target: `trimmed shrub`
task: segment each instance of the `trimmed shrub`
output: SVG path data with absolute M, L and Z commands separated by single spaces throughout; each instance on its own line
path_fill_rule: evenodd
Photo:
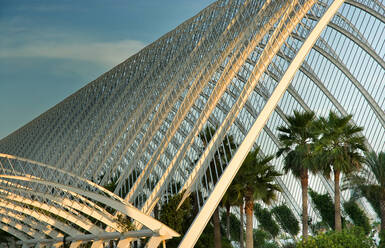
M 356 227 L 349 229 L 345 229 L 340 232 L 330 231 L 330 232 L 313 237 L 308 237 L 308 240 L 303 240 L 297 244 L 296 248 L 370 248 L 375 247 L 373 240 L 366 236 L 361 228 Z
M 259 229 L 253 229 L 253 240 L 254 248 L 258 248 L 265 243 L 269 236 L 270 235 L 263 230 Z
M 274 242 L 269 241 L 270 234 L 261 229 L 253 229 L 253 237 L 254 243 L 253 241 L 254 248 L 279 248 L 279 246 Z
M 345 211 L 353 221 L 354 225 L 362 227 L 365 233 L 365 234 L 369 234 L 369 233 L 371 230 L 370 221 L 369 223 L 369 218 L 365 215 L 364 211 L 359 208 L 359 207 L 354 201 L 350 200 L 350 201 L 344 203 L 343 206 Z
M 299 232 L 300 229 L 298 220 L 295 217 L 291 210 L 285 205 L 275 207 L 270 211 L 275 215 L 276 219 L 284 231 L 293 236 L 296 236 Z
M 365 197 L 371 205 L 374 210 L 379 217 L 381 216 L 380 203 L 379 198 L 376 197 L 370 194 L 368 194 L 364 192 Z
M 315 207 L 321 215 L 323 222 L 327 223 L 333 230 L 335 225 L 334 220 L 334 204 L 329 194 L 320 194 L 314 191 L 310 188 L 309 189 L 309 195 L 310 195 Z
M 272 217 L 271 213 L 265 208 L 261 208 L 263 207 L 259 204 L 257 202 L 254 207 L 254 214 L 255 216 L 258 220 L 261 228 L 266 231 L 272 235 L 272 237 L 276 237 L 279 233 L 279 227 Z

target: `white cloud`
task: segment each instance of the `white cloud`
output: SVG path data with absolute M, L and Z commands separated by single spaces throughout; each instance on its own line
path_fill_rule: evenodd
M 132 40 L 124 40 L 107 42 L 77 41 L 69 41 L 66 38 L 66 41 L 52 41 L 54 40 L 47 41 L 41 40 L 30 43 L 25 42 L 15 47 L 0 47 L 0 58 L 23 58 L 21 57 L 29 58 L 34 57 L 64 59 L 71 59 L 84 61 L 88 61 L 106 66 L 111 67 L 123 61 L 143 48 L 146 44 L 140 41 Z

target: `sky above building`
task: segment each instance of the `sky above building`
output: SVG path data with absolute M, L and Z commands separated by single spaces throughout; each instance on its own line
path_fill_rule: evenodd
M 61 101 L 100 75 L 126 59 L 194 15 L 215 0 L 148 0 L 144 1 L 126 0 L 60 0 L 0 0 L 0 139 L 21 127 Z

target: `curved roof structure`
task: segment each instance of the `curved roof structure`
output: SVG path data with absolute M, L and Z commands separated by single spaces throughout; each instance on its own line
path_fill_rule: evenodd
M 157 247 L 163 240 L 180 235 L 151 216 L 155 205 L 169 200 L 169 195 L 184 191 L 184 198 L 190 194 L 200 194 L 197 215 L 179 247 L 192 247 L 201 233 L 248 152 L 255 145 L 259 145 L 264 154 L 274 154 L 279 147 L 277 126 L 284 125 L 293 110 L 312 110 L 322 116 L 332 110 L 342 115 L 353 114 L 354 123 L 365 128 L 363 132 L 369 148 L 377 152 L 385 150 L 385 4 L 383 0 L 220 0 L 209 6 L 193 17 L 87 85 L 26 125 L 0 141 L 0 228 L 16 236 L 27 245 L 52 242 L 59 246 L 65 236 L 75 248 L 84 240 L 94 240 L 93 247 L 101 247 L 104 239 L 120 238 L 120 245 L 126 245 L 137 237 L 150 236 L 148 247 Z M 290 173 L 277 181 L 285 191 L 279 195 L 279 202 L 285 202 L 299 219 L 300 213 L 300 185 Z M 235 139 L 236 147 L 229 147 L 233 159 L 224 158 L 216 161 L 216 166 L 209 166 L 217 150 L 226 145 L 230 135 Z M 333 188 L 327 178 L 312 176 L 310 186 L 318 191 L 333 193 Z M 132 218 L 136 231 L 126 232 L 117 219 L 120 215 Z M 214 133 L 206 134 L 201 131 L 208 126 L 215 127 Z M 314 220 L 319 219 L 318 213 L 310 206 L 310 214 Z M 282 170 L 282 158 L 273 161 L 278 170 Z M 103 188 L 113 182 L 113 193 Z M 367 214 L 373 214 L 368 207 Z

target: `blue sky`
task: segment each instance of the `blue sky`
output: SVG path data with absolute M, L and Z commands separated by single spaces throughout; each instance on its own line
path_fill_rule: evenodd
M 215 1 L 211 0 L 148 0 L 142 1 L 124 0 L 0 0 L 0 139 L 6 136 L 30 121 L 114 66 L 132 55 L 204 8 Z

